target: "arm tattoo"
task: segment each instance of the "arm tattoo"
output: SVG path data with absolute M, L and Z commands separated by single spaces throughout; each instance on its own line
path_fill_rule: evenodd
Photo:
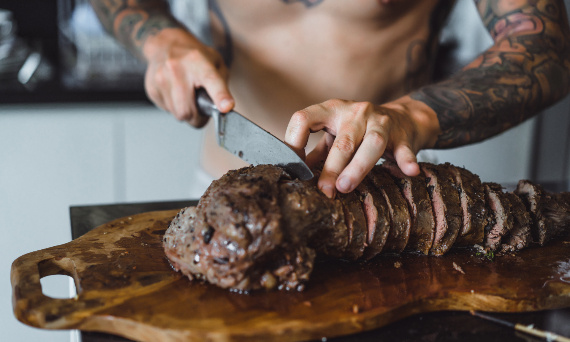
M 407 92 L 417 89 L 420 86 L 425 84 L 433 77 L 434 69 L 434 64 L 436 57 L 438 38 L 441 31 L 456 0 L 440 0 L 432 12 L 429 22 L 429 33 L 427 39 L 417 39 L 411 42 L 406 55 L 406 65 L 405 88 Z
M 142 57 L 142 46 L 146 38 L 157 33 L 164 28 L 183 27 L 170 13 L 168 3 L 164 1 L 138 0 L 89 0 L 92 6 L 107 32 L 114 36 L 135 55 Z
M 424 87 L 410 96 L 415 99 L 424 102 L 436 112 L 442 132 L 435 147 L 444 148 L 455 147 L 484 140 L 522 122 L 566 95 L 570 90 L 570 31 L 563 0 L 530 0 L 514 2 L 503 0 L 481 0 L 476 2 L 481 16 L 493 39 L 495 44 L 457 74 L 445 81 Z

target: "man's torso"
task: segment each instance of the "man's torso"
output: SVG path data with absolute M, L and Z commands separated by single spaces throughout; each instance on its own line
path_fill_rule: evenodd
M 217 0 L 211 15 L 215 45 L 224 45 L 230 53 L 230 89 L 236 100 L 236 110 L 283 140 L 290 116 L 296 111 L 332 98 L 371 102 L 380 104 L 399 97 L 429 80 L 433 63 L 433 55 L 439 22 L 434 21 L 440 11 L 448 12 L 453 1 L 423 0 L 252 0 Z M 202 157 L 204 169 L 217 178 L 229 169 L 241 167 L 244 163 L 215 146 L 212 124 L 206 130 Z

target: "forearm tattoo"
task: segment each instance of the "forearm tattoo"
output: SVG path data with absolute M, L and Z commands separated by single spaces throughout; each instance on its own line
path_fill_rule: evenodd
M 491 48 L 486 51 L 461 71 L 445 81 L 424 87 L 411 94 L 412 98 L 424 102 L 436 112 L 442 132 L 435 146 L 441 148 L 455 147 L 483 140 L 499 133 L 521 122 L 562 98 L 570 91 L 570 31 L 563 0 L 522 0 L 515 2 L 507 0 L 481 0 L 476 2 L 479 12 L 495 43 Z
M 146 38 L 157 33 L 164 28 L 183 27 L 170 13 L 167 1 L 131 0 L 90 0 L 90 2 L 107 32 L 114 36 L 135 55 L 142 57 L 142 45 Z
M 426 84 L 433 78 L 435 60 L 436 56 L 438 39 L 441 30 L 444 25 L 456 0 L 440 0 L 432 11 L 429 22 L 429 33 L 426 39 L 417 39 L 411 42 L 407 50 L 406 59 L 405 89 L 407 93 L 418 88 L 422 85 Z

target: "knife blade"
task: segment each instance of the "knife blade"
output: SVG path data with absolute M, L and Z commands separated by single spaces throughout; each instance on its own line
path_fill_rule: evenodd
M 297 177 L 302 180 L 310 180 L 314 175 L 304 161 L 285 143 L 262 128 L 235 111 L 231 111 L 227 113 L 221 113 L 216 107 L 209 96 L 203 88 L 196 91 L 196 101 L 198 110 L 200 114 L 212 117 L 216 126 L 217 139 L 218 145 L 247 162 L 254 165 L 265 164 L 271 164 L 279 166 L 283 168 L 293 176 Z

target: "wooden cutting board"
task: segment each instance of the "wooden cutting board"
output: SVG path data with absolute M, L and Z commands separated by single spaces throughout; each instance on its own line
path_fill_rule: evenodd
M 112 221 L 69 243 L 23 255 L 14 261 L 11 273 L 14 313 L 19 320 L 31 326 L 50 329 L 76 329 L 106 332 L 141 341 L 217 341 L 257 339 L 283 341 L 314 339 L 337 336 L 373 329 L 417 313 L 441 310 L 475 310 L 517 312 L 570 307 L 570 236 L 556 241 L 545 247 L 530 248 L 514 255 L 498 257 L 491 261 L 474 255 L 472 250 L 455 250 L 441 258 L 411 254 L 385 255 L 365 264 L 336 261 L 318 263 L 304 292 L 256 292 L 249 295 L 235 293 L 198 282 L 191 282 L 172 269 L 163 253 L 161 239 L 177 210 L 142 213 Z M 40 278 L 54 274 L 67 274 L 75 279 L 79 295 L 71 299 L 53 299 L 42 294 Z

